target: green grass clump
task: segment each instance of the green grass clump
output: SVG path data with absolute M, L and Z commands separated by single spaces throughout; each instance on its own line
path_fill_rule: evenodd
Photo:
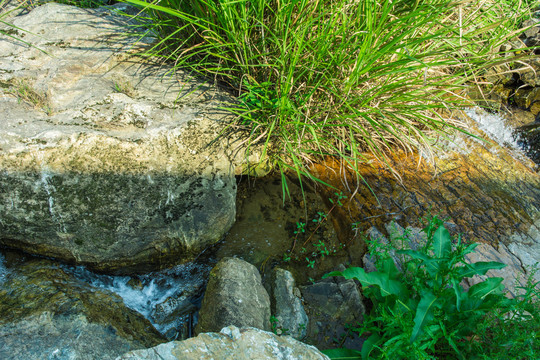
M 352 168 L 372 157 L 389 164 L 389 155 L 401 150 L 408 152 L 431 149 L 437 138 L 461 126 L 460 121 L 443 116 L 443 111 L 464 104 L 463 94 L 467 84 L 477 79 L 497 58 L 492 50 L 511 36 L 529 10 L 525 2 L 510 0 L 183 0 L 162 0 L 149 3 L 139 0 L 124 0 L 146 10 L 138 16 L 151 18 L 148 34 L 157 37 L 157 43 L 143 54 L 169 61 L 177 68 L 199 73 L 233 90 L 238 96 L 238 102 L 229 108 L 240 116 L 236 128 L 246 130 L 249 135 L 248 148 L 261 144 L 272 165 L 283 173 L 289 170 L 310 177 L 310 164 L 329 156 L 338 158 Z

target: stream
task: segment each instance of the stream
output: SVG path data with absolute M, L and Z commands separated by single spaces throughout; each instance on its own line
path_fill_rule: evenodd
M 297 242 L 295 234 L 298 222 L 316 218 L 319 212 L 328 210 L 328 206 L 313 189 L 305 190 L 305 198 L 301 194 L 301 190 L 292 180 L 289 185 L 293 197 L 283 203 L 280 179 L 258 179 L 238 178 L 237 221 L 222 241 L 209 249 L 193 262 L 175 266 L 167 270 L 135 276 L 113 276 L 94 273 L 81 266 L 60 265 L 45 265 L 56 267 L 77 281 L 84 282 L 89 289 L 97 289 L 120 296 L 126 307 L 140 313 L 168 340 L 191 338 L 209 272 L 214 264 L 223 257 L 237 256 L 257 266 L 265 276 L 265 268 L 270 268 L 278 264 L 289 268 L 295 275 L 299 283 L 316 278 L 343 262 L 351 263 L 355 253 L 352 248 L 343 249 L 344 245 L 340 240 L 339 229 L 335 229 L 336 222 L 326 221 L 322 227 L 315 230 L 313 239 L 309 239 L 311 244 L 323 244 L 338 254 L 326 262 L 319 262 L 317 268 L 309 268 L 301 260 L 285 264 L 284 257 L 291 248 L 292 239 Z M 479 127 L 493 140 L 517 153 L 516 157 L 523 157 L 517 141 L 504 117 L 469 108 L 465 113 L 476 121 Z M 19 276 L 17 268 L 33 257 L 4 251 L 0 256 L 0 290 L 6 290 L 6 285 L 11 278 Z M 314 252 L 315 248 L 306 250 L 308 254 Z M 8 291 L 20 291 L 12 288 Z M 298 243 L 304 242 L 305 236 Z

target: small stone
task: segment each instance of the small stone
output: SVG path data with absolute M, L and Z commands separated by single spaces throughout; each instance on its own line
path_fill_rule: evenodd
M 239 327 L 248 326 L 270 331 L 270 298 L 262 284 L 259 272 L 254 266 L 238 258 L 224 258 L 217 263 L 210 273 L 207 287 L 199 314 L 199 321 L 195 329 L 196 333 L 200 333 L 212 331 L 216 332 L 227 326 L 232 325 Z
M 525 30 L 523 34 L 528 38 L 530 38 L 536 36 L 540 31 L 540 25 L 539 27 L 540 20 L 538 19 L 529 19 L 525 21 L 524 21 L 522 25 L 522 27 L 530 27 L 526 30 Z
M 365 311 L 365 307 L 362 301 L 362 296 L 354 280 L 346 280 L 340 277 L 331 277 L 309 285 L 300 287 L 305 303 L 306 310 L 309 315 L 309 322 L 307 326 L 307 334 L 306 341 L 315 344 L 320 348 L 329 348 L 339 346 L 334 339 L 339 339 L 343 335 L 348 333 L 344 326 L 346 324 L 352 324 L 356 325 L 362 323 Z M 341 265 L 338 270 L 342 271 L 346 269 Z
M 295 285 L 295 281 L 293 276 L 289 271 L 277 268 L 273 272 L 272 291 L 272 308 L 274 316 L 278 319 L 277 326 L 280 332 L 286 329 L 287 333 L 297 339 L 303 339 L 306 335 L 306 330 L 309 320 L 302 304 L 300 290 Z

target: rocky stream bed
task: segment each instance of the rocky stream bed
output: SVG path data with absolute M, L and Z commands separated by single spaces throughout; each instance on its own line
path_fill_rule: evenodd
M 324 273 L 351 265 L 367 265 L 365 238 L 392 240 L 406 230 L 420 237 L 420 218 L 439 213 L 452 233 L 463 233 L 466 241 L 481 243 L 471 261 L 502 261 L 508 267 L 487 274 L 502 277 L 511 295 L 540 262 L 540 176 L 538 172 L 538 81 L 526 71 L 499 80 L 491 97 L 522 108 L 496 114 L 473 108 L 454 114 L 468 121 L 471 131 L 488 140 L 480 141 L 460 135 L 438 147 L 433 163 L 419 156 L 395 157 L 393 166 L 402 174 L 400 180 L 374 160 L 362 169 L 363 183 L 332 161 L 315 165 L 312 170 L 335 189 L 305 183 L 302 191 L 296 179 L 288 178 L 291 197 L 284 200 L 280 178 L 246 176 L 247 163 L 238 150 L 241 140 L 233 137 L 214 141 L 231 116 L 219 109 L 222 103 L 235 101 L 229 94 L 182 72 L 171 77 L 170 69 L 143 61 L 132 54 L 152 38 L 140 40 L 137 33 L 125 34 L 129 21 L 114 11 L 125 5 L 88 9 L 50 3 L 26 12 L 9 14 L 8 21 L 29 32 L 19 34 L 28 44 L 0 37 L 0 309 L 0 359 L 201 359 L 201 350 L 219 358 L 267 358 L 326 359 L 318 350 L 341 346 L 360 348 L 363 340 L 345 335 L 345 324 L 361 322 L 367 305 L 356 282 L 333 278 L 320 280 Z M 531 31 L 523 41 L 532 42 L 540 35 Z M 307 224 L 305 233 L 298 230 L 300 222 Z M 321 248 L 328 252 L 323 260 Z

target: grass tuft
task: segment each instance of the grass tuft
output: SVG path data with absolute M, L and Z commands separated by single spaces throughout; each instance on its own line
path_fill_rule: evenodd
M 500 60 L 495 49 L 516 34 L 523 18 L 530 15 L 531 1 L 509 0 L 184 0 L 162 0 L 149 3 L 139 0 L 125 0 L 145 10 L 138 17 L 150 23 L 147 34 L 159 39 L 144 55 L 172 62 L 176 68 L 198 73 L 233 90 L 240 100 L 228 108 L 239 116 L 235 128 L 249 133 L 248 149 L 261 145 L 272 166 L 284 173 L 289 171 L 312 178 L 309 165 L 327 157 L 337 158 L 355 171 L 359 164 L 374 158 L 390 167 L 389 156 L 399 151 L 410 153 L 420 150 L 431 157 L 431 149 L 438 139 L 463 128 L 459 120 L 445 116 L 447 110 L 467 104 L 466 91 L 491 65 Z

